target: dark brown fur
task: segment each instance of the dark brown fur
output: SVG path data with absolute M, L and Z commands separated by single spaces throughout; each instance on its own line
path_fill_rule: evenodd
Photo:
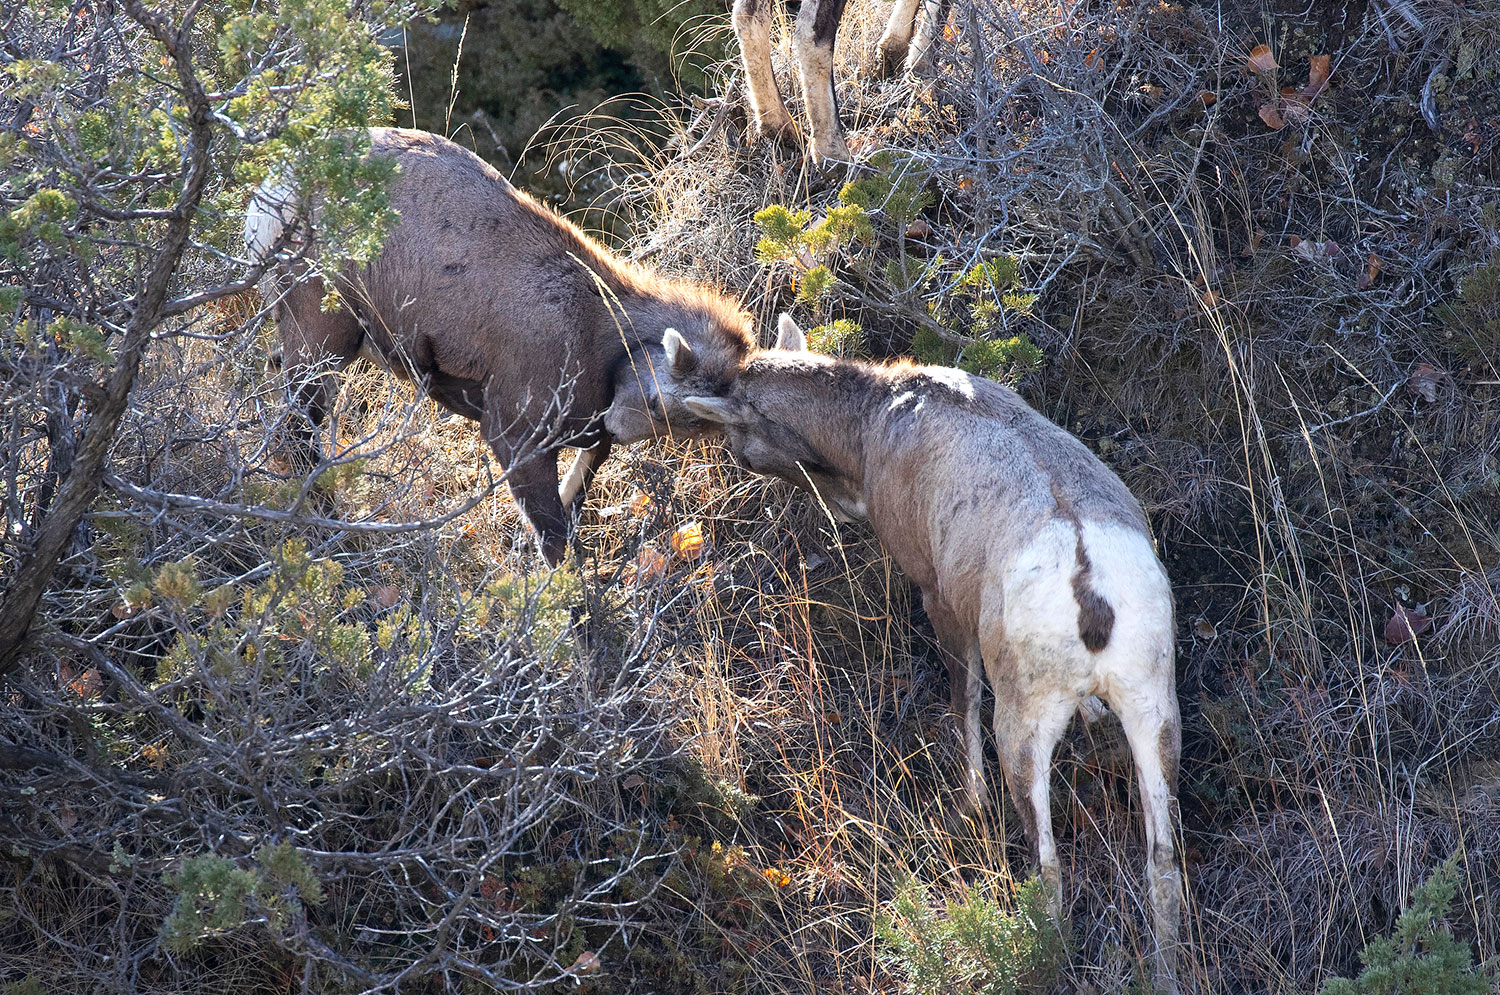
M 823 0 L 815 6 L 813 17 L 813 40 L 815 44 L 831 49 L 834 45 L 836 33 L 843 16 L 847 0 Z
M 476 420 L 506 472 L 509 486 L 538 533 L 548 562 L 559 562 L 566 544 L 567 521 L 558 492 L 557 451 L 567 445 L 591 450 L 584 480 L 610 446 L 601 415 L 615 398 L 617 373 L 627 367 L 648 404 L 655 392 L 647 382 L 663 366 L 662 335 L 671 326 L 693 344 L 701 377 L 718 381 L 739 367 L 753 343 L 748 318 L 735 303 L 709 289 L 663 279 L 615 256 L 576 227 L 516 189 L 477 156 L 440 136 L 420 131 L 372 129 L 370 155 L 393 158 L 399 170 L 390 187 L 391 206 L 401 215 L 374 261 L 338 272 L 335 282 L 345 306 L 330 314 L 319 309 L 325 291 L 321 276 L 305 277 L 306 263 L 279 272 L 273 280 L 284 360 L 296 400 L 311 422 L 301 441 L 304 458 L 317 459 L 315 431 L 329 409 L 337 385 L 329 375 L 362 354 L 423 385 L 433 398 L 456 412 Z M 691 429 L 692 417 L 676 411 L 680 424 Z
M 1076 547 L 1077 569 L 1072 578 L 1072 589 L 1079 608 L 1079 631 L 1082 642 L 1090 652 L 1098 653 L 1107 646 L 1114 623 L 1114 611 L 1107 601 L 1089 586 L 1090 564 L 1080 535 Z
M 1107 646 L 1115 619 L 1114 610 L 1105 598 L 1090 586 L 1091 565 L 1083 541 L 1081 525 L 1071 503 L 1055 481 L 1051 487 L 1058 515 L 1072 525 L 1076 535 L 1075 555 L 1076 567 L 1071 579 L 1071 588 L 1079 609 L 1078 624 L 1081 641 L 1090 652 L 1098 653 Z

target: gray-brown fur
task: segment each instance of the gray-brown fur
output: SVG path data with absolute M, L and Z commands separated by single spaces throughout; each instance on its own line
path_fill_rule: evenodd
M 781 341 L 794 349 L 755 353 L 731 388 L 715 396 L 680 395 L 685 407 L 724 425 L 730 449 L 743 465 L 813 491 L 838 517 L 867 517 L 886 550 L 921 591 L 953 683 L 953 705 L 963 721 L 971 805 L 983 798 L 979 707 L 981 666 L 994 694 L 994 736 L 1006 783 L 1037 853 L 1057 914 L 1061 872 L 1051 828 L 1049 790 L 1051 755 L 1074 712 L 1090 710 L 1102 696 L 1119 716 L 1137 762 L 1147 833 L 1147 881 L 1155 927 L 1154 969 L 1158 990 L 1174 991 L 1181 892 L 1171 829 L 1172 788 L 1181 738 L 1174 678 L 1172 598 L 1138 500 L 1081 442 L 1034 411 L 1013 390 L 954 370 L 905 364 L 877 366 L 806 354 L 800 332 L 784 316 Z
M 836 33 L 843 16 L 848 0 L 816 0 L 812 5 L 812 39 L 816 45 L 832 49 L 835 43 Z
M 696 349 L 695 383 L 715 384 L 737 368 L 753 344 L 748 315 L 714 290 L 666 280 L 616 257 L 573 225 L 518 190 L 475 155 L 443 137 L 420 131 L 372 129 L 370 155 L 394 158 L 399 171 L 390 184 L 391 205 L 400 216 L 375 260 L 335 275 L 344 306 L 331 314 L 320 311 L 324 279 L 307 275 L 304 261 L 282 267 L 272 282 L 285 365 L 298 402 L 314 427 L 323 420 L 337 387 L 330 375 L 361 354 L 422 385 L 436 401 L 477 421 L 507 473 L 508 484 L 539 535 L 548 562 L 558 563 L 566 544 L 567 520 L 558 491 L 557 452 L 563 445 L 582 448 L 580 489 L 611 444 L 601 416 L 613 401 L 642 417 L 621 421 L 644 432 L 665 421 L 686 432 L 705 426 L 657 396 L 653 379 L 664 371 L 663 330 L 675 327 Z M 303 452 L 316 459 L 315 431 L 308 431 Z

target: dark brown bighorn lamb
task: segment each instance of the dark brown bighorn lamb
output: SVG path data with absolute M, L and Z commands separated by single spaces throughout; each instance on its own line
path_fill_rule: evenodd
M 983 788 L 979 699 L 982 666 L 995 696 L 993 732 L 1007 786 L 1034 846 L 1055 916 L 1060 912 L 1061 873 L 1050 820 L 1049 781 L 1052 754 L 1074 712 L 1107 700 L 1122 722 L 1137 768 L 1146 829 L 1147 883 L 1154 920 L 1153 970 L 1159 991 L 1174 991 L 1181 894 L 1171 815 L 1180 744 L 1180 718 L 1175 690 L 1173 606 L 1169 582 L 1154 549 L 1142 508 L 1123 483 L 1078 440 L 1031 409 L 1012 389 L 955 369 L 900 364 L 876 366 L 807 353 L 801 331 L 783 315 L 777 349 L 754 353 L 729 389 L 694 397 L 686 384 L 677 389 L 679 401 L 704 419 L 723 424 L 733 456 L 750 470 L 782 477 L 810 491 L 832 512 L 843 518 L 867 518 L 891 556 L 919 587 L 953 678 L 955 711 L 963 718 L 970 802 L 978 806 Z M 669 350 L 680 363 L 684 343 L 674 342 Z
M 811 129 L 810 144 L 814 159 L 820 165 L 833 160 L 848 161 L 849 154 L 839 119 L 833 84 L 833 52 L 836 33 L 848 0 L 803 0 L 794 28 L 794 49 Z M 734 0 L 732 21 L 741 50 L 749 90 L 755 137 L 790 135 L 793 125 L 780 96 L 771 63 L 770 29 L 772 9 L 777 0 Z M 897 0 L 879 43 L 883 71 L 890 72 L 904 60 L 909 71 L 924 72 L 930 62 L 934 36 L 946 20 L 950 0 Z
M 656 390 L 656 373 L 665 373 L 664 330 L 692 344 L 672 373 L 681 380 L 712 386 L 733 373 L 754 344 L 749 318 L 735 303 L 706 288 L 662 279 L 614 254 L 513 186 L 478 157 L 447 139 L 423 131 L 372 128 L 369 155 L 394 158 L 399 171 L 390 182 L 390 205 L 400 216 L 373 262 L 326 274 L 316 270 L 316 247 L 277 266 L 264 288 L 274 304 L 291 398 L 308 416 L 296 448 L 303 463 L 318 461 L 317 432 L 337 391 L 336 373 L 361 355 L 403 378 L 412 379 L 443 405 L 480 423 L 519 505 L 539 535 L 544 556 L 554 566 L 564 554 L 569 529 L 565 509 L 584 490 L 612 444 L 650 437 L 662 426 L 683 434 L 711 428 Z M 290 224 L 301 223 L 289 188 L 268 179 L 247 211 L 245 238 L 252 257 L 264 257 Z M 556 453 L 565 445 L 581 449 L 559 494 Z M 326 279 L 332 279 L 342 302 L 334 312 L 321 311 Z

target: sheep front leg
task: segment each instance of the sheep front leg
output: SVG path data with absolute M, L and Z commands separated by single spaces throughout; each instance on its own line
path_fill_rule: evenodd
M 606 433 L 599 442 L 577 451 L 561 486 L 560 500 L 565 509 L 575 512 L 581 510 L 584 495 L 588 489 L 599 467 L 607 457 L 612 447 L 612 437 Z
M 558 461 L 556 450 L 546 450 L 529 454 L 506 469 L 508 486 L 519 507 L 537 534 L 542 554 L 549 566 L 556 567 L 561 564 L 566 551 L 568 536 L 568 521 L 559 492 L 557 480 Z M 501 446 L 495 446 L 496 454 L 504 466 L 507 454 L 501 452 Z
M 975 815 L 982 811 L 987 794 L 983 769 L 983 746 L 980 710 L 983 674 L 979 643 L 976 634 L 966 631 L 956 617 L 940 599 L 923 591 L 923 606 L 934 628 L 940 652 L 950 676 L 950 704 L 952 713 L 959 723 L 965 758 L 965 802 L 970 814 Z

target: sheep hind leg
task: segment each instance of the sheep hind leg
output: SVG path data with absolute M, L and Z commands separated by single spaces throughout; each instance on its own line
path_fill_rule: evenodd
M 1161 995 L 1174 995 L 1179 990 L 1176 970 L 1179 953 L 1182 883 L 1176 860 L 1172 820 L 1173 788 L 1180 750 L 1180 723 L 1175 696 L 1169 690 L 1150 701 L 1130 700 L 1110 704 L 1120 718 L 1136 764 L 1145 824 L 1147 863 L 1145 881 L 1152 911 L 1154 937 L 1150 958 L 1154 986 Z
M 1050 774 L 1053 754 L 1077 705 L 1076 700 L 1062 696 L 1031 702 L 1023 709 L 1001 700 L 997 685 L 992 677 L 992 686 L 997 688 L 994 728 L 997 746 L 1004 768 L 1008 790 L 1022 819 L 1038 865 L 1039 875 L 1047 894 L 1049 913 L 1060 926 L 1062 922 L 1062 886 L 1061 871 L 1052 824 L 1050 804 Z
M 290 285 L 276 306 L 276 316 L 281 345 L 281 364 L 291 411 L 289 461 L 298 473 L 310 473 L 319 463 L 323 454 L 317 437 L 337 397 L 339 386 L 338 374 L 356 358 L 364 333 L 356 316 L 344 309 L 322 312 L 323 279 L 315 277 Z
M 906 68 L 911 73 L 921 75 L 931 71 L 935 42 L 940 37 L 948 19 L 950 6 L 949 0 L 926 0 L 922 11 L 919 15 L 907 56 Z

